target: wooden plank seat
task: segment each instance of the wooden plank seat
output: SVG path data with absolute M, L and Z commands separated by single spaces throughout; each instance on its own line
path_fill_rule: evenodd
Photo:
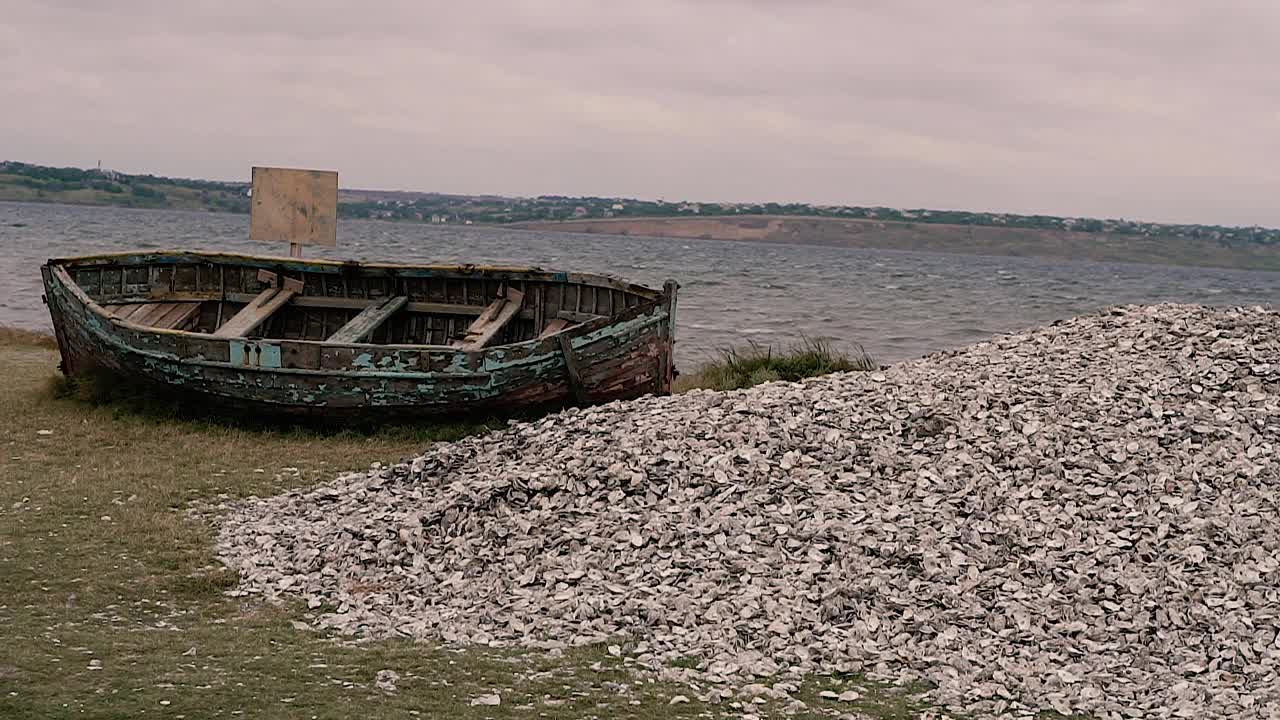
M 271 287 L 261 292 L 234 316 L 211 334 L 215 337 L 222 338 L 244 337 L 257 328 L 275 312 L 286 304 L 298 293 L 291 287 Z
M 201 302 L 143 302 L 123 304 L 112 306 L 112 316 L 136 324 L 159 329 L 188 329 L 193 325 L 200 312 Z
M 336 343 L 359 343 L 371 334 L 394 314 L 408 303 L 408 298 L 404 296 L 392 296 L 379 301 L 374 301 L 334 333 L 328 337 L 327 342 Z
M 498 298 L 492 302 L 468 328 L 464 336 L 451 342 L 453 347 L 465 350 L 479 350 L 491 344 L 501 330 L 517 316 L 523 303 L 524 293 L 511 287 L 506 287 L 499 294 Z
M 566 318 L 556 317 L 548 322 L 537 337 L 537 339 L 542 339 L 555 334 L 574 324 Z

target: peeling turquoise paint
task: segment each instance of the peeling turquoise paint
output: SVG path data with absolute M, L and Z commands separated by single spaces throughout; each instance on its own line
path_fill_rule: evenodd
M 260 360 L 259 364 L 261 367 L 274 368 L 279 368 L 282 366 L 281 347 L 275 344 L 260 344 Z
M 281 354 L 281 349 L 278 344 L 256 341 L 251 341 L 232 339 L 229 343 L 229 363 L 234 366 L 256 367 L 277 369 L 282 367 Z
M 398 372 L 405 372 L 410 371 L 409 363 L 404 360 L 399 351 L 382 357 L 379 362 L 380 369 Z
M 421 373 L 419 357 L 422 353 L 416 350 L 407 352 L 396 350 L 379 356 L 375 359 L 375 354 L 371 352 L 361 353 L 350 360 L 349 367 L 356 371 L 375 371 L 385 373 Z M 471 372 L 468 368 L 463 372 Z

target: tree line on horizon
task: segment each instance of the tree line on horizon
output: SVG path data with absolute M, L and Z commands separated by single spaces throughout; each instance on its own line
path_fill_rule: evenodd
M 342 190 L 338 210 L 339 217 L 439 223 L 502 223 L 629 218 L 712 217 L 755 215 L 820 217 L 910 223 L 1001 227 L 1195 239 L 1227 244 L 1280 244 L 1280 229 L 1215 225 L 1154 223 L 1122 219 L 1105 219 L 946 210 L 820 205 L 801 203 L 706 203 L 552 195 L 524 198 L 427 193 Z M 12 161 L 0 161 L 0 191 L 7 185 L 28 189 L 36 200 L 82 202 L 130 207 L 159 208 L 175 206 L 173 194 L 180 190 L 185 207 L 193 203 L 213 211 L 249 213 L 248 183 L 176 178 L 144 174 L 126 174 L 107 170 L 44 166 Z

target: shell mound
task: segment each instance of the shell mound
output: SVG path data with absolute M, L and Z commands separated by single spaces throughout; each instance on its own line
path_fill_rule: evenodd
M 805 672 L 862 671 L 876 678 L 929 680 L 934 700 L 979 716 L 1037 708 L 1105 717 L 1268 717 L 1280 711 L 1280 314 L 1265 310 L 1163 305 L 1117 308 L 870 373 L 851 373 L 728 393 L 701 392 L 570 411 L 485 436 L 437 446 L 413 460 L 311 489 L 242 504 L 221 519 L 220 553 L 245 578 L 239 592 L 294 597 L 327 609 L 320 622 L 345 632 L 546 648 L 619 639 L 632 662 L 658 669 L 678 657 L 699 657 L 699 679 L 739 683 Z

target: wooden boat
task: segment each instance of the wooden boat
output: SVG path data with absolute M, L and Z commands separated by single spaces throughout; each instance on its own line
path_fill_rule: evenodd
M 537 268 L 397 265 L 191 252 L 149 252 L 52 259 L 42 267 L 44 287 L 66 374 L 79 375 L 98 367 L 183 393 L 194 401 L 231 411 L 339 419 L 358 419 L 512 411 L 534 406 L 601 402 L 671 392 L 676 284 L 670 280 L 661 291 L 600 275 L 545 271 Z

